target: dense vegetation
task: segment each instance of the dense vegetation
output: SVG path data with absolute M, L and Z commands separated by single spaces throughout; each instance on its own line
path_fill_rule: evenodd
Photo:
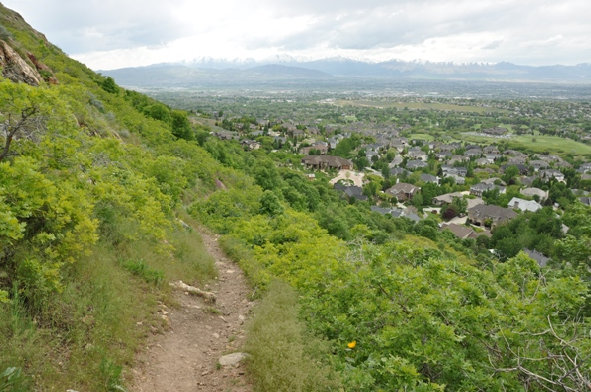
M 500 263 L 477 251 L 474 243 L 461 244 L 430 226 L 429 220 L 413 225 L 410 221 L 386 218 L 370 212 L 363 203 L 349 204 L 334 198 L 329 190 L 319 198 L 322 180 L 312 183 L 291 169 L 272 167 L 263 153 L 238 153 L 231 164 L 251 173 L 252 180 L 242 182 L 239 188 L 215 192 L 205 200 L 195 202 L 190 210 L 196 217 L 227 235 L 225 241 L 229 253 L 239 260 L 257 287 L 263 289 L 276 277 L 290 283 L 300 294 L 300 315 L 314 334 L 328 342 L 332 355 L 326 353 L 324 360 L 337 370 L 343 384 L 352 390 L 471 390 L 536 389 L 563 384 L 572 390 L 584 388 L 590 368 L 572 378 L 575 364 L 569 362 L 568 357 L 583 361 L 589 348 L 586 330 L 588 280 L 581 278 L 576 265 L 558 253 L 556 259 L 565 263 L 544 269 L 524 254 L 510 254 L 506 262 Z M 582 247 L 587 236 L 569 236 L 571 243 L 566 244 L 554 215 L 548 209 L 514 222 L 516 227 L 529 226 L 529 232 L 509 226 L 504 230 L 518 230 L 524 241 L 539 231 L 550 246 Z M 232 145 L 209 140 L 207 147 L 227 150 L 222 156 L 228 156 Z M 589 215 L 589 208 L 576 203 L 567 214 Z M 570 218 L 576 232 L 586 231 L 588 224 Z M 277 338 L 277 328 L 269 325 L 267 333 Z M 498 242 L 504 234 L 500 233 L 491 240 Z M 258 329 L 256 334 L 264 336 L 265 330 Z M 326 389 L 330 389 L 333 381 L 327 380 Z M 588 252 L 577 259 L 588 257 Z
M 184 113 L 175 111 L 147 97 L 120 89 L 113 81 L 95 74 L 80 64 L 69 59 L 10 11 L 0 8 L 1 22 L 6 31 L 5 38 L 18 53 L 34 52 L 38 60 L 48 65 L 57 81 L 35 87 L 5 79 L 0 80 L 0 112 L 2 152 L 0 159 L 0 329 L 0 390 L 115 390 L 124 383 L 123 367 L 133 364 L 135 351 L 149 333 L 163 329 L 164 323 L 157 311 L 158 302 L 169 303 L 167 281 L 182 278 L 188 282 L 203 281 L 215 275 L 213 264 L 202 248 L 197 234 L 182 228 L 176 217 L 192 222 L 180 209 L 183 195 L 194 188 L 202 192 L 213 187 L 213 170 L 219 170 L 206 152 L 186 140 L 193 132 Z
M 40 87 L 0 80 L 0 121 L 15 133 L 0 161 L 0 313 L 7 316 L 0 318 L 0 390 L 55 389 L 120 390 L 124 382 L 122 367 L 132 365 L 134 352 L 149 331 L 160 328 L 156 303 L 169 300 L 164 282 L 180 277 L 188 281 L 204 280 L 215 274 L 194 233 L 183 228 L 177 219 L 191 223 L 182 206 L 198 221 L 224 234 L 223 246 L 243 267 L 262 302 L 252 319 L 247 349 L 252 353 L 251 368 L 259 391 L 377 390 L 555 390 L 578 391 L 590 388 L 589 269 L 591 232 L 589 207 L 570 200 L 563 216 L 556 217 L 549 207 L 502 227 L 491 238 L 504 252 L 501 263 L 487 251 L 487 243 L 460 239 L 438 230 L 435 218 L 416 223 L 371 212 L 368 203 L 345 201 L 328 184 L 328 175 L 318 172 L 313 182 L 301 172 L 298 157 L 284 151 L 273 153 L 272 141 L 263 139 L 263 149 L 246 152 L 236 141 L 219 141 L 191 122 L 186 113 L 173 109 L 144 95 L 124 89 L 71 60 L 2 7 L 2 20 L 12 45 L 22 53 L 30 51 L 51 68 L 59 84 L 42 83 Z M 544 268 L 512 246 L 511 237 L 523 245 L 537 244 L 554 255 L 554 264 Z M 353 136 L 340 153 L 349 154 L 359 142 Z M 571 227 L 568 236 L 560 231 L 561 222 Z M 433 196 L 443 190 L 431 189 Z

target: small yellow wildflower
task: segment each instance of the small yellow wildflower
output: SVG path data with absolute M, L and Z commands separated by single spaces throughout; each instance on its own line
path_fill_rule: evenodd
M 355 348 L 356 344 L 356 341 L 354 340 L 350 342 L 347 345 L 347 347 L 351 349 Z

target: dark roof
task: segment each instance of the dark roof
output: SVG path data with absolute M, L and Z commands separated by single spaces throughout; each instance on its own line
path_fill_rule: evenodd
M 398 176 L 404 174 L 408 174 L 411 173 L 407 170 L 403 168 L 397 167 L 395 167 L 390 169 L 390 175 Z
M 522 250 L 531 258 L 535 260 L 538 264 L 541 267 L 545 267 L 550 259 L 541 253 L 535 250 L 526 249 Z
M 508 130 L 506 128 L 500 127 L 497 126 L 492 128 L 484 129 L 483 132 L 484 133 L 496 135 L 502 135 L 506 133 L 507 133 Z
M 442 229 L 446 229 L 453 233 L 456 236 L 461 239 L 467 238 L 474 235 L 475 233 L 472 229 L 466 226 L 462 225 L 453 224 L 449 224 L 447 225 L 442 227 Z
M 372 206 L 370 207 L 371 211 L 376 212 L 382 215 L 390 214 L 392 210 L 392 208 L 385 208 L 377 206 Z
M 497 188 L 498 187 L 494 184 L 490 184 L 482 182 L 474 185 L 470 188 L 470 190 L 479 191 L 483 191 L 483 192 L 492 190 Z
M 481 205 L 475 206 L 468 210 L 468 213 L 475 217 L 479 219 L 493 218 L 499 220 L 509 220 L 513 218 L 518 215 L 513 210 L 494 205 L 479 204 Z
M 421 160 L 409 160 L 406 165 L 407 168 L 410 169 L 415 168 L 419 168 L 426 167 L 428 164 L 425 162 Z
M 342 192 L 350 198 L 353 198 L 359 200 L 368 200 L 367 196 L 363 194 L 362 188 L 357 186 L 351 185 L 345 185 L 341 183 L 336 183 L 334 187 L 334 189 L 335 189 Z
M 420 179 L 421 177 L 421 181 L 428 182 L 432 182 L 436 183 L 438 182 L 438 178 L 437 177 L 430 174 L 424 173 L 422 173 Z
M 417 191 L 421 189 L 421 188 L 415 185 L 408 183 L 401 182 L 396 184 L 387 190 L 386 192 L 393 194 L 396 194 L 400 192 L 407 193 L 412 193 Z
M 351 161 L 347 159 L 338 156 L 326 155 L 307 155 L 302 158 L 302 163 L 312 165 L 316 165 L 325 164 L 332 167 L 349 166 L 353 166 Z

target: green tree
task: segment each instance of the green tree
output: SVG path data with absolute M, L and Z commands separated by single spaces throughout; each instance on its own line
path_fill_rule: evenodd
M 112 94 L 116 94 L 119 92 L 119 88 L 112 77 L 105 77 L 101 82 L 101 88 L 107 92 Z
M 265 190 L 262 195 L 260 202 L 261 206 L 260 209 L 260 213 L 265 214 L 271 216 L 275 216 L 279 215 L 283 213 L 283 208 L 280 203 L 279 199 L 275 193 L 269 190 Z
M 171 123 L 172 133 L 175 137 L 187 140 L 194 140 L 194 134 L 187 116 L 186 112 L 177 110 L 173 110 L 171 113 Z

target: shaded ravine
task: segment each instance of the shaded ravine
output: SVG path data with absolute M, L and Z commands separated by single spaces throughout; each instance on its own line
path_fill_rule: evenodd
M 226 354 L 239 351 L 245 340 L 245 320 L 253 305 L 249 298 L 250 291 L 242 270 L 223 253 L 218 244 L 218 236 L 203 229 L 200 232 L 205 247 L 214 259 L 219 278 L 203 288 L 214 293 L 217 298 L 216 303 L 208 303 L 203 298 L 178 292 L 173 295 L 180 306 L 173 308 L 167 308 L 162 304 L 160 312 L 169 317 L 170 327 L 164 334 L 156 335 L 148 339 L 148 346 L 138 359 L 138 364 L 133 371 L 133 379 L 130 390 L 136 392 L 175 391 L 250 392 L 253 388 L 246 375 L 244 362 L 233 366 L 222 366 L 218 364 L 219 358 Z

